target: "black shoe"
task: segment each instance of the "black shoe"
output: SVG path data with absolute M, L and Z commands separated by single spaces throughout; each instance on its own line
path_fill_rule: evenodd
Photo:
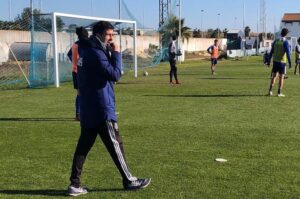
M 133 190 L 142 189 L 146 187 L 150 184 L 151 180 L 151 178 L 148 178 L 144 179 L 139 179 L 132 181 L 123 181 L 123 185 L 125 190 Z
M 75 117 L 75 121 L 80 121 L 80 114 L 78 113 L 76 113 Z

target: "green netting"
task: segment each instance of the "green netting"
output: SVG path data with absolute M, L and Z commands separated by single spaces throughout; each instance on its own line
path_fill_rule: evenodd
M 42 82 L 46 85 L 53 81 L 53 75 L 50 74 L 53 73 L 53 68 L 51 69 L 51 39 L 52 21 L 49 15 L 41 15 L 39 10 L 33 8 L 33 15 L 30 13 L 32 12 L 31 8 L 24 8 L 21 14 L 16 17 L 13 21 L 0 21 L 0 89 L 22 88 L 30 86 L 30 87 L 39 86 Z M 33 34 L 30 33 L 33 29 Z
M 23 21 L 16 21 L 14 22 L 1 22 L 0 25 L 0 90 L 9 89 L 23 88 L 28 87 L 28 82 L 27 80 L 29 72 L 30 58 L 30 34 L 27 30 L 30 28 L 28 23 L 26 23 Z M 18 38 L 21 37 L 21 39 Z
M 173 34 L 178 36 L 178 31 L 179 21 L 177 16 L 179 11 L 178 8 L 179 0 L 172 0 L 168 7 L 168 14 L 164 22 L 159 29 L 150 28 L 145 24 L 141 22 L 142 20 L 137 18 L 127 5 L 125 0 L 121 1 L 122 14 L 121 18 L 124 19 L 133 20 L 137 22 L 138 35 L 137 40 L 139 44 L 138 47 L 137 58 L 138 56 L 138 67 L 143 68 L 156 66 L 162 61 L 168 60 L 168 45 Z
M 29 73 L 30 87 L 36 87 L 45 86 L 54 84 L 54 72 L 53 55 L 52 32 L 52 19 L 51 15 L 45 15 L 37 14 L 33 16 L 33 22 L 32 41 L 30 49 L 31 53 L 31 63 Z
M 34 14 L 31 19 L 31 8 L 25 8 L 20 16 L 13 21 L 7 22 L 0 21 L 0 89 L 45 86 L 54 84 L 55 78 L 53 48 L 52 15 L 43 14 L 34 8 Z M 177 27 L 169 28 L 179 24 L 173 23 L 176 18 L 176 13 L 178 13 L 178 0 L 174 0 L 169 6 L 169 15 L 165 22 L 160 29 L 151 29 L 145 24 L 141 23 L 142 19 L 137 19 L 126 4 L 126 0 L 122 0 L 122 14 L 121 19 L 126 20 L 136 21 L 138 30 L 137 35 L 137 52 L 138 70 L 148 67 L 156 66 L 163 60 L 167 60 L 167 43 L 172 34 L 178 34 Z M 76 27 L 83 26 L 91 32 L 91 26 L 97 21 L 67 17 L 57 17 L 57 42 L 59 69 L 59 82 L 71 81 L 71 63 L 67 57 L 67 53 L 71 46 L 77 39 L 75 32 Z M 123 62 L 123 70 L 133 70 L 134 65 L 133 30 L 133 24 L 117 23 L 112 22 L 115 27 L 115 41 L 121 46 Z
M 53 35 L 51 26 L 43 27 L 42 25 L 46 23 L 35 23 L 33 34 L 33 40 L 31 48 L 31 54 L 30 81 L 32 87 L 50 85 L 48 84 L 54 84 L 55 77 L 54 79 L 55 72 L 54 68 L 53 47 Z M 57 22 L 57 44 L 58 64 L 59 82 L 72 81 L 72 70 L 71 63 L 67 55 L 67 54 L 71 47 L 77 40 L 77 35 L 75 34 L 76 28 L 82 26 L 86 28 L 91 36 L 93 24 L 99 21 L 99 20 L 65 16 L 57 16 L 56 20 Z M 134 68 L 134 54 L 133 50 L 134 44 L 133 33 L 134 35 L 133 27 L 133 23 L 118 23 L 111 21 L 115 28 L 115 33 L 114 42 L 118 43 L 122 48 L 123 70 L 130 70 Z M 34 21 L 43 22 L 44 20 L 52 22 L 52 15 L 38 15 L 34 17 Z M 42 16 L 43 20 L 40 20 Z

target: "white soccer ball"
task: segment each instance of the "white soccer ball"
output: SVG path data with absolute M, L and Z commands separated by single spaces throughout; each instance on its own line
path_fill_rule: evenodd
M 143 75 L 146 76 L 148 76 L 149 75 L 147 71 L 144 71 Z

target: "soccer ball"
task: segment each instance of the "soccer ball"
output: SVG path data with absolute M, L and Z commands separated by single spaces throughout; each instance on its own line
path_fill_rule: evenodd
M 148 72 L 146 71 L 144 71 L 143 75 L 146 76 L 148 76 Z

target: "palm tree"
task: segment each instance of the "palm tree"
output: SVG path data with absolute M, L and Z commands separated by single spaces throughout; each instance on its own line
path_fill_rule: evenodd
M 170 38 L 174 35 L 176 35 L 177 38 L 179 35 L 179 20 L 176 16 L 172 15 L 164 24 L 159 30 L 159 32 L 161 35 L 161 39 L 162 47 L 167 47 L 170 41 Z M 184 26 L 184 19 L 181 19 L 181 37 L 183 42 L 185 38 L 188 42 L 188 40 L 192 35 L 192 34 L 189 30 L 191 29 L 188 27 Z

